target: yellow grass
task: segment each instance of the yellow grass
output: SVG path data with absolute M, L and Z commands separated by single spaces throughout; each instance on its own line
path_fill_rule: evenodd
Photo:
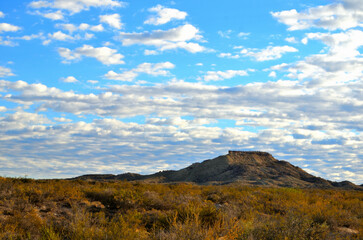
M 0 239 L 131 239 L 217 239 L 221 240 L 232 239 L 363 239 L 363 192 L 355 191 L 279 188 L 268 188 L 231 185 L 219 186 L 201 186 L 189 184 L 152 184 L 120 181 L 116 182 L 109 182 L 53 180 L 40 180 L 5 178 L 0 178 Z

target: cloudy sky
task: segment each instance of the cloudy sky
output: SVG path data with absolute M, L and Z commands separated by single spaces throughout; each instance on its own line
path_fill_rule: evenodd
M 70 177 L 88 173 L 120 173 L 127 172 L 150 173 L 167 169 L 179 169 L 192 163 L 225 154 L 230 150 L 257 150 L 271 152 L 277 159 L 287 160 L 315 175 L 336 181 L 347 180 L 363 184 L 363 6 L 360 0 L 273 0 L 235 1 L 186 0 L 134 1 L 102 0 L 6 0 L 0 2 L 0 176 L 27 176 L 33 178 L 53 178 Z

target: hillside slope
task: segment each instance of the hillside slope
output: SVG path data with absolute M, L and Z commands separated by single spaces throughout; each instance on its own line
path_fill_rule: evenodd
M 127 180 L 129 181 L 140 180 L 148 182 L 159 182 L 163 183 L 170 182 L 193 182 L 199 184 L 221 184 L 238 183 L 248 185 L 257 185 L 304 188 L 321 188 L 328 189 L 333 188 L 352 189 L 361 190 L 363 188 L 347 181 L 341 182 L 333 182 L 314 176 L 295 166 L 285 161 L 280 161 L 276 159 L 270 154 L 266 152 L 248 151 L 229 151 L 228 155 L 223 155 L 216 158 L 193 164 L 177 171 L 164 171 L 148 175 L 143 175 L 131 173 L 116 175 L 109 174 L 105 175 L 84 175 L 76 178 L 79 179 L 107 180 Z

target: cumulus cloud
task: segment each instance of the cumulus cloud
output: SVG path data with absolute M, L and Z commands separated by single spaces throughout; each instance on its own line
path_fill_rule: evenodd
M 53 119 L 58 122 L 64 122 L 62 123 L 68 122 L 72 122 L 72 120 L 62 117 L 54 117 Z
M 341 58 L 341 59 L 346 58 L 354 57 L 360 55 L 358 48 L 363 46 L 363 31 L 357 30 L 352 29 L 345 32 L 333 33 L 308 33 L 307 36 L 308 39 L 320 40 L 329 47 L 329 55 Z
M 227 149 L 262 149 L 270 152 L 280 159 L 288 160 L 297 165 L 304 159 L 304 168 L 319 172 L 319 176 L 341 180 L 363 181 L 360 149 L 363 147 L 362 124 L 362 80 L 343 85 L 312 88 L 306 84 L 295 81 L 278 81 L 243 85 L 235 87 L 224 87 L 179 81 L 174 81 L 153 86 L 125 85 L 107 86 L 98 93 L 82 94 L 67 92 L 40 84 L 30 84 L 20 81 L 14 82 L 1 80 L 0 91 L 5 92 L 3 100 L 26 104 L 33 104 L 44 111 L 48 109 L 61 114 L 71 114 L 80 115 L 89 114 L 102 116 L 102 118 L 88 123 L 80 121 L 72 123 L 52 123 L 41 114 L 13 113 L 0 117 L 0 146 L 1 157 L 8 159 L 7 164 L 11 163 L 10 158 L 17 162 L 32 159 L 35 155 L 39 161 L 45 161 L 43 167 L 58 166 L 57 162 L 65 162 L 59 170 L 64 173 L 77 155 L 80 163 L 85 159 L 94 159 L 95 164 L 77 165 L 77 171 L 93 171 L 97 165 L 107 171 L 114 171 L 113 161 L 122 165 L 116 165 L 120 171 L 142 171 L 153 172 L 157 168 L 171 168 L 160 163 L 172 159 L 184 159 L 180 164 L 186 165 L 194 161 L 225 154 Z M 141 115 L 146 116 L 145 123 L 129 123 L 114 119 Z M 236 123 L 225 127 L 215 127 L 212 123 L 222 119 L 230 119 Z M 333 166 L 344 165 L 348 172 L 335 177 Z M 138 159 L 131 170 L 126 163 L 131 159 Z M 2 151 L 10 146 L 16 147 L 16 151 Z M 137 168 L 138 164 L 149 167 L 143 170 Z M 135 158 L 140 150 L 143 154 L 141 158 Z M 53 159 L 50 165 L 45 164 L 48 159 Z M 22 139 L 21 144 L 15 144 L 18 139 Z M 320 160 L 308 161 L 318 156 Z M 29 148 L 29 144 L 36 144 L 33 148 Z M 59 146 L 55 150 L 51 145 Z M 36 151 L 41 147 L 44 151 Z M 111 163 L 113 170 L 108 168 Z M 23 161 L 28 166 L 32 164 Z M 36 135 L 37 142 L 33 143 Z
M 156 30 L 151 32 L 135 33 L 129 33 L 121 32 L 118 39 L 121 41 L 124 46 L 128 46 L 136 44 L 146 45 L 153 46 L 157 47 L 159 51 L 162 51 L 174 49 L 181 48 L 193 53 L 205 51 L 207 49 L 197 43 L 188 42 L 192 40 L 198 40 L 202 38 L 199 34 L 198 36 L 199 30 L 191 24 L 187 24 L 175 28 L 167 30 Z
M 242 70 L 228 70 L 226 71 L 208 71 L 206 75 L 204 75 L 202 79 L 205 81 L 218 81 L 232 78 L 238 76 L 246 76 L 248 75 L 248 71 Z
M 116 13 L 115 14 L 107 15 L 101 15 L 100 18 L 100 22 L 105 23 L 117 29 L 121 29 L 123 25 L 121 22 L 120 15 Z
M 0 23 L 0 33 L 5 32 L 15 32 L 20 30 L 21 28 L 17 26 L 7 23 Z
M 11 70 L 12 69 L 8 68 L 0 66 L 0 77 L 14 76 L 14 75 Z
M 95 25 L 90 25 L 86 23 L 82 23 L 77 26 L 73 24 L 67 23 L 69 24 L 57 24 L 56 27 L 61 28 L 64 30 L 69 31 L 67 32 L 72 33 L 76 31 L 88 31 L 86 30 L 97 32 L 102 32 L 104 29 L 102 25 L 103 24 Z
M 144 52 L 144 55 L 157 55 L 158 53 L 158 52 L 154 50 L 150 50 L 146 49 Z
M 96 48 L 90 45 L 82 45 L 84 46 L 78 48 L 74 50 L 73 51 L 67 48 L 58 48 L 58 52 L 65 60 L 65 62 L 70 61 L 76 60 L 80 60 L 83 56 L 95 58 L 102 63 L 106 65 L 120 64 L 124 64 L 124 61 L 122 59 L 124 56 L 121 54 L 117 53 L 117 50 L 106 47 L 102 47 Z
M 363 9 L 362 5 L 360 1 L 352 0 L 345 0 L 341 3 L 337 2 L 335 3 L 309 8 L 299 13 L 296 9 L 278 12 L 271 12 L 272 16 L 276 18 L 280 22 L 288 26 L 290 31 L 307 29 L 312 27 L 328 29 L 329 30 L 334 30 L 341 29 L 345 30 L 351 28 L 362 26 L 363 18 Z
M 52 40 L 61 41 L 65 41 L 82 40 L 88 40 L 93 38 L 94 36 L 94 34 L 90 33 L 86 33 L 82 36 L 79 34 L 73 35 L 66 34 L 61 31 L 59 31 L 52 33 L 48 33 L 48 38 L 42 36 L 40 37 L 43 41 L 43 45 L 47 45 L 52 42 Z
M 286 41 L 290 43 L 298 43 L 297 39 L 294 37 L 289 37 L 285 38 L 285 42 Z
M 17 45 L 18 44 L 13 41 L 9 40 L 9 38 L 5 39 L 1 36 L 0 37 L 0 45 L 6 46 L 10 46 L 12 47 Z
M 271 71 L 268 76 L 274 78 L 276 78 L 277 75 L 275 71 Z
M 180 11 L 176 9 L 171 8 L 167 8 L 161 5 L 156 6 L 148 9 L 149 12 L 153 12 L 157 15 L 155 16 L 151 16 L 143 23 L 147 24 L 156 25 L 160 25 L 165 24 L 173 20 L 182 20 L 186 18 L 187 14 L 186 12 Z
M 64 33 L 60 31 L 57 31 L 57 32 L 50 34 L 48 34 L 48 37 L 54 40 L 63 41 L 71 40 L 75 39 L 71 36 Z
M 104 76 L 108 79 L 124 81 L 133 81 L 138 75 L 143 73 L 146 74 L 154 76 L 165 76 L 170 75 L 170 73 L 167 69 L 172 69 L 176 66 L 175 65 L 169 62 L 164 62 L 160 63 L 143 63 L 139 65 L 135 68 L 128 71 L 125 71 L 121 73 L 117 73 L 113 71 L 110 71 Z
M 60 20 L 64 19 L 64 13 L 61 11 L 59 10 L 55 12 L 42 13 L 38 12 L 38 14 L 46 18 L 53 20 Z
M 72 76 L 67 76 L 69 77 L 59 79 L 63 82 L 68 83 L 74 83 L 79 81 L 74 77 Z
M 126 4 L 120 1 L 112 0 L 71 0 L 73 1 L 65 0 L 40 0 L 38 1 L 32 1 L 29 5 L 29 7 L 37 9 L 45 8 L 54 9 L 66 10 L 72 13 L 77 13 L 85 10 L 89 10 L 89 8 L 94 7 L 122 7 Z
M 14 40 L 20 40 L 29 41 L 35 39 L 40 39 L 44 41 L 46 38 L 42 32 L 41 32 L 37 34 L 26 35 L 20 36 L 6 36 L 6 39 L 5 39 L 0 36 L 0 45 L 11 46 L 17 46 L 18 44 L 18 42 Z
M 286 46 L 269 46 L 266 48 L 261 50 L 253 49 L 242 49 L 240 53 L 244 56 L 249 56 L 255 58 L 255 60 L 260 61 L 266 61 L 273 60 L 281 58 L 283 54 L 291 52 L 295 52 L 299 51 L 295 48 L 290 46 L 284 45 Z
M 306 35 L 306 39 L 322 41 L 327 47 L 327 52 L 308 56 L 303 60 L 294 63 L 278 65 L 272 67 L 272 70 L 280 70 L 288 72 L 288 78 L 297 79 L 301 81 L 306 81 L 311 85 L 335 85 L 359 80 L 363 78 L 363 61 L 359 49 L 363 44 L 363 31 L 352 29 L 345 32 L 331 33 L 309 33 Z
M 218 57 L 225 58 L 237 59 L 240 58 L 240 55 L 236 54 L 234 55 L 231 53 L 222 53 L 218 54 Z
M 0 13 L 0 18 L 3 18 L 5 15 L 1 10 Z
M 19 39 L 23 40 L 28 41 L 35 39 L 43 39 L 43 33 L 39 33 L 37 34 L 26 35 L 19 37 L 14 37 L 11 39 Z

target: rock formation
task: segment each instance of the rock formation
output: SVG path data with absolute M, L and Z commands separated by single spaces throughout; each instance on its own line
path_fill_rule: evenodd
M 79 179 L 105 180 L 117 180 L 140 181 L 165 183 L 176 182 L 191 182 L 199 184 L 228 184 L 232 183 L 250 185 L 258 185 L 276 187 L 315 188 L 333 189 L 337 188 L 362 190 L 363 188 L 347 181 L 339 182 L 332 182 L 319 177 L 316 177 L 293 165 L 285 161 L 280 161 L 276 159 L 270 154 L 266 152 L 250 151 L 229 151 L 227 155 L 223 155 L 216 158 L 193 164 L 177 171 L 163 171 L 149 175 L 143 175 L 131 173 L 116 175 L 109 174 L 105 175 L 84 175 L 76 178 Z

